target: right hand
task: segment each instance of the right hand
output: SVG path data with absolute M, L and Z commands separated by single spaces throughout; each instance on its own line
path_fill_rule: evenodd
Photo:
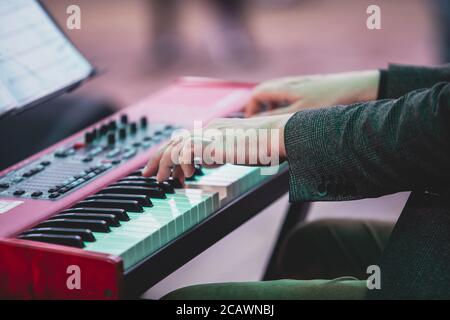
M 319 75 L 288 77 L 271 80 L 262 83 L 254 88 L 251 99 L 246 105 L 244 110 L 247 117 L 262 113 L 264 115 L 272 115 L 296 112 L 303 109 L 324 107 L 342 104 L 349 104 L 362 101 L 375 100 L 377 97 L 379 77 L 379 70 L 365 71 Z

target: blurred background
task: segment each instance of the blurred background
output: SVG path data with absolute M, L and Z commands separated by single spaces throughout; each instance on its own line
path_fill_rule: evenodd
M 172 0 L 43 0 L 53 14 L 63 27 L 67 19 L 66 11 L 67 5 L 78 4 L 82 12 L 82 30 L 67 31 L 75 43 L 100 72 L 99 76 L 76 91 L 73 95 L 98 97 L 109 100 L 116 108 L 125 107 L 167 85 L 181 75 L 196 75 L 257 82 L 276 77 L 291 75 L 334 72 L 387 67 L 389 62 L 430 65 L 449 61 L 449 0 L 333 0 L 186 0 L 182 1 Z M 223 281 L 247 281 L 260 279 L 269 256 L 288 202 L 287 195 L 146 293 L 146 298 L 158 298 L 169 291 L 188 284 Z M 314 203 L 308 219 L 339 216 L 352 217 L 368 216 L 376 219 L 396 219 L 403 206 L 408 194 L 402 193 L 377 199 L 337 203 Z M 381 7 L 382 30 L 368 30 L 366 26 L 366 9 L 372 3 Z
M 341 0 L 337 1 L 325 0 L 136 0 L 43 0 L 61 25 L 65 26 L 67 5 L 78 4 L 82 12 L 82 29 L 67 32 L 88 59 L 104 74 L 82 88 L 80 94 L 91 93 L 100 94 L 112 99 L 121 108 L 168 84 L 180 75 L 198 75 L 240 80 L 256 81 L 288 75 L 330 72 L 386 67 L 389 62 L 420 64 L 436 64 L 443 60 L 443 41 L 449 28 L 442 25 L 440 15 L 449 0 Z M 372 3 L 381 7 L 382 30 L 368 30 L 366 26 L 366 9 Z

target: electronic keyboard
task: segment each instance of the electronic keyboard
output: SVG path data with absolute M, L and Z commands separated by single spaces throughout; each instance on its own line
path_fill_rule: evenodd
M 172 178 L 160 183 L 153 177 L 142 177 L 141 169 L 152 153 L 179 128 L 193 128 L 194 121 L 208 121 L 216 117 L 229 116 L 240 110 L 249 96 L 252 84 L 201 78 L 182 78 L 166 89 L 106 119 L 7 169 L 0 174 L 0 298 L 71 299 L 114 299 L 136 297 L 256 214 L 287 191 L 287 174 L 285 166 L 280 166 L 278 173 L 270 176 L 262 175 L 259 167 L 227 165 L 212 169 L 196 165 L 195 174 L 183 184 Z

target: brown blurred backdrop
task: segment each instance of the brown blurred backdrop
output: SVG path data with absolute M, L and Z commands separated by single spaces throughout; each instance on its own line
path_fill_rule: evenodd
M 92 93 L 108 97 L 121 106 L 127 105 L 164 86 L 180 75 L 199 75 L 241 80 L 257 81 L 286 75 L 344 71 L 357 69 L 385 67 L 388 62 L 430 64 L 439 62 L 439 29 L 436 25 L 436 13 L 431 0 L 339 0 L 286 0 L 280 1 L 258 0 L 245 0 L 245 20 L 250 52 L 240 59 L 239 54 L 230 56 L 226 54 L 228 44 L 223 38 L 224 28 L 213 5 L 214 0 L 190 0 L 178 1 L 177 14 L 172 16 L 154 11 L 162 8 L 155 5 L 156 0 L 43 0 L 64 27 L 67 15 L 65 11 L 69 4 L 78 4 L 82 11 L 82 29 L 67 32 L 81 50 L 103 74 L 83 88 L 77 94 Z M 180 46 L 179 59 L 168 66 L 154 60 L 155 24 L 176 30 Z M 367 30 L 366 25 L 366 9 L 369 4 L 377 4 L 381 7 L 382 30 Z M 155 21 L 155 17 L 164 22 Z

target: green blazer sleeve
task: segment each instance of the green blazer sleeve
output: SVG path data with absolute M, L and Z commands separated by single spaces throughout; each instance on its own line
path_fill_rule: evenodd
M 380 73 L 381 74 L 380 78 L 378 95 L 378 99 L 396 99 L 406 94 L 407 93 L 418 89 L 429 88 L 440 82 L 450 82 L 450 64 L 434 67 L 414 66 L 391 64 L 387 70 L 381 70 Z
M 325 201 L 348 200 L 379 196 L 401 191 L 418 190 L 437 190 L 450 185 L 450 83 L 440 83 L 429 89 L 424 89 L 411 92 L 396 100 L 381 100 L 351 105 L 300 111 L 291 117 L 285 126 L 285 143 L 290 175 L 290 201 Z

